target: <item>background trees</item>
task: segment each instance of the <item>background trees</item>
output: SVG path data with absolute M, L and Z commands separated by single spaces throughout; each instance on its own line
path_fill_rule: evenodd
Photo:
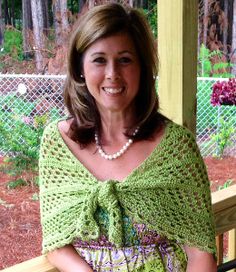
M 2 7 L 2 0 L 0 0 L 0 48 L 2 46 L 3 42 L 3 36 L 4 24 L 3 20 Z
M 231 60 L 233 64 L 232 71 L 233 74 L 236 75 L 236 1 L 234 1 L 233 6 L 233 13 L 232 30 L 232 48 L 231 52 L 232 50 L 232 55 Z
M 236 55 L 235 48 L 236 50 L 236 45 L 234 41 L 236 36 L 236 0 L 199 0 L 199 34 L 198 39 L 199 49 L 202 43 L 210 52 L 214 51 L 216 53 L 211 55 L 211 60 L 213 65 L 217 63 L 221 63 L 221 68 L 219 65 L 219 72 L 223 72 L 223 70 L 227 70 L 235 75 Z M 231 65 L 222 65 L 227 62 L 231 63 Z
M 0 55 L 2 64 L 0 64 L 0 70 L 8 72 L 12 65 L 6 57 L 6 53 L 11 52 L 11 57 L 23 58 L 21 60 L 32 64 L 32 72 L 45 73 L 64 73 L 66 48 L 68 40 L 68 36 L 74 24 L 80 13 L 94 6 L 108 1 L 104 0 L 21 0 L 0 0 L 0 47 L 5 48 Z M 212 56 L 208 56 L 213 65 L 218 62 L 222 63 L 231 62 L 231 67 L 227 69 L 236 76 L 236 0 L 199 0 L 199 33 L 198 38 L 199 52 L 202 44 L 211 52 L 221 52 Z M 157 29 L 156 24 L 156 0 L 111 0 L 111 2 L 117 2 L 144 9 L 153 28 L 154 33 Z M 8 31 L 16 32 L 15 37 L 21 32 L 23 44 L 18 46 L 17 41 L 6 41 L 3 46 L 4 37 Z M 14 44 L 17 44 L 9 49 L 7 44 Z M 14 35 L 10 35 L 13 40 Z M 17 51 L 22 50 L 22 52 Z

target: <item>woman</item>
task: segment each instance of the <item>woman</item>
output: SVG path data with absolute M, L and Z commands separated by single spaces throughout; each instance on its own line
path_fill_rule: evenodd
M 215 252 L 214 231 L 211 208 L 209 184 L 205 168 L 193 137 L 189 131 L 168 120 L 158 112 L 158 101 L 155 90 L 156 67 L 157 61 L 153 38 L 146 21 L 140 13 L 133 9 L 126 10 L 119 4 L 107 4 L 93 9 L 82 17 L 72 37 L 69 52 L 69 66 L 64 95 L 66 105 L 71 116 L 67 119 L 51 123 L 45 130 L 41 146 L 40 167 L 40 188 L 41 216 L 43 231 L 43 252 L 48 254 L 48 260 L 62 272 L 82 271 L 197 271 L 212 272 L 217 270 L 213 256 Z

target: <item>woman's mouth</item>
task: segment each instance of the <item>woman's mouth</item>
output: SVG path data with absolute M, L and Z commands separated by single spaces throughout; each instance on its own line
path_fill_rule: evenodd
M 117 88 L 103 87 L 103 89 L 106 93 L 111 94 L 117 94 L 122 92 L 124 88 Z

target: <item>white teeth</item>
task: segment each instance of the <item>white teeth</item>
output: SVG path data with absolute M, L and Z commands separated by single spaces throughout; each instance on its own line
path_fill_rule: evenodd
M 107 93 L 116 94 L 122 92 L 123 88 L 104 88 L 104 89 Z

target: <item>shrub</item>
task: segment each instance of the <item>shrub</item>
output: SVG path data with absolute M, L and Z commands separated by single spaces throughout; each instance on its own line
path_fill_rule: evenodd
M 218 157 L 222 157 L 224 155 L 224 151 L 227 146 L 231 146 L 233 144 L 231 140 L 231 137 L 232 135 L 235 131 L 234 127 L 231 126 L 230 123 L 226 122 L 222 117 L 220 120 L 220 124 L 219 131 L 211 136 L 212 141 L 216 143 L 217 145 L 217 152 L 216 156 Z
M 3 54 L 9 54 L 13 59 L 22 60 L 23 60 L 23 40 L 21 32 L 15 29 L 6 29 L 4 33 L 4 47 Z
M 7 160 L 9 168 L 9 170 L 14 169 L 10 172 L 16 177 L 22 176 L 23 171 L 33 172 L 37 173 L 38 166 L 39 150 L 39 146 L 41 137 L 43 133 L 44 126 L 48 120 L 47 114 L 33 118 L 23 116 L 13 119 L 12 117 L 12 122 L 11 127 L 7 123 L 0 122 L 0 147 L 2 151 L 7 151 L 10 149 L 10 156 Z M 30 183 L 34 182 L 35 177 L 31 175 L 27 175 L 31 178 Z
M 155 38 L 157 38 L 157 4 L 153 4 L 152 8 L 150 9 L 144 9 L 144 13 L 146 14 L 148 21 L 150 25 Z
M 232 186 L 233 180 L 229 179 L 230 180 L 227 180 L 224 184 L 219 186 L 218 189 L 219 190 L 225 189 L 229 187 L 231 184 Z
M 14 189 L 21 186 L 26 186 L 27 184 L 27 182 L 23 179 L 22 178 L 12 181 L 8 182 L 7 187 L 9 189 Z
M 198 59 L 198 76 L 201 77 L 219 77 L 226 78 L 234 76 L 229 72 L 229 71 L 233 64 L 229 62 L 225 61 L 223 61 L 223 54 L 220 50 L 216 50 L 210 51 L 203 43 L 200 48 Z M 213 58 L 218 60 L 218 62 L 214 64 L 213 64 L 212 60 Z

